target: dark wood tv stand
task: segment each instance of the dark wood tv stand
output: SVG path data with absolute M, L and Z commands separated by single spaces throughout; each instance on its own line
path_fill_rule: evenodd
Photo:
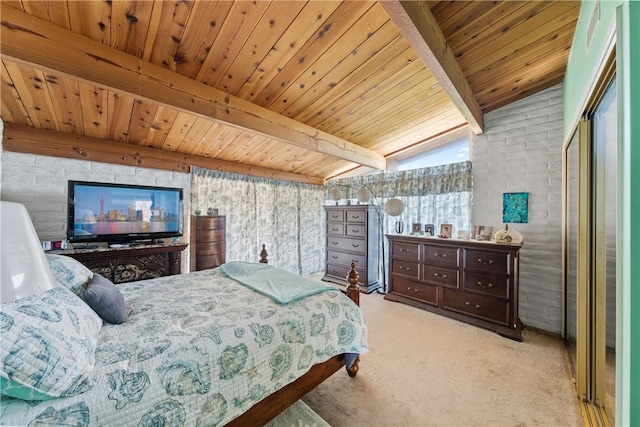
M 117 248 L 107 247 L 86 249 L 77 247 L 72 249 L 50 251 L 50 253 L 69 256 L 77 260 L 94 272 L 102 275 L 115 283 L 122 283 L 155 278 L 163 276 L 181 274 L 181 253 L 188 245 L 183 243 L 171 243 L 169 244 L 151 244 Z

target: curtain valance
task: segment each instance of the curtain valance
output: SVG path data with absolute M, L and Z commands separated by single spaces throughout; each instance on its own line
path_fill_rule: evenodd
M 331 200 L 330 193 L 333 188 L 338 187 L 342 191 L 344 199 L 356 199 L 357 190 L 366 186 L 379 198 L 385 199 L 397 196 L 415 196 L 438 195 L 450 193 L 471 192 L 473 182 L 471 161 L 452 164 L 429 167 L 405 171 L 391 172 L 348 178 L 328 180 L 325 186 L 326 199 Z

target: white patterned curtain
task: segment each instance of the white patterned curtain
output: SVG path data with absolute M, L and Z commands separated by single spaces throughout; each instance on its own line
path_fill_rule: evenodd
M 402 221 L 404 229 L 403 234 L 410 234 L 413 223 L 421 224 L 422 232 L 426 224 L 434 225 L 435 234 L 439 233 L 441 224 L 453 224 L 452 236 L 456 237 L 459 230 L 471 231 L 472 199 L 472 190 L 473 182 L 471 162 L 467 162 L 403 171 L 332 180 L 328 181 L 325 186 L 325 203 L 330 204 L 336 203 L 331 198 L 330 193 L 336 187 L 341 190 L 343 197 L 339 204 L 358 203 L 357 191 L 364 187 L 369 188 L 374 196 L 372 203 L 378 207 L 382 217 L 381 234 L 396 234 L 396 222 Z M 404 204 L 404 211 L 400 216 L 392 217 L 384 213 L 384 204 L 393 197 L 401 199 Z M 388 250 L 387 239 L 383 238 L 382 252 L 386 261 Z M 381 264 L 380 267 L 388 279 L 388 269 Z
M 241 261 L 258 262 L 262 244 L 265 244 L 269 255 L 269 264 L 304 275 L 320 272 L 324 270 L 325 221 L 322 206 L 324 198 L 324 188 L 320 186 L 243 175 L 200 168 L 191 167 L 191 201 L 192 211 L 199 209 L 205 214 L 209 207 L 219 208 L 219 215 L 226 215 L 226 260 L 231 261 Z

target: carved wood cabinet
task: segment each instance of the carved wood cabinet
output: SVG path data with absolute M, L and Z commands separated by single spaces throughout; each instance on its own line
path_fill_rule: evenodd
M 190 261 L 190 271 L 194 271 L 208 269 L 216 267 L 224 263 L 226 259 L 226 216 L 191 216 L 191 232 L 190 240 L 191 244 Z
M 154 244 L 120 248 L 78 249 L 72 249 L 49 252 L 71 257 L 77 260 L 94 272 L 100 274 L 115 283 L 122 283 L 155 278 L 163 276 L 181 274 L 181 252 L 188 246 L 184 244 Z
M 389 289 L 385 299 L 405 303 L 492 330 L 512 339 L 521 340 L 521 323 L 518 316 L 518 294 L 519 256 L 520 244 L 507 244 L 427 237 L 387 235 L 389 242 Z
M 322 280 L 345 285 L 349 284 L 346 278 L 350 270 L 350 263 L 354 262 L 360 278 L 359 284 L 363 292 L 369 293 L 381 287 L 378 275 L 379 236 L 380 232 L 378 217 L 374 207 L 370 205 L 340 205 L 338 206 L 325 206 L 327 224 L 326 235 L 326 270 Z

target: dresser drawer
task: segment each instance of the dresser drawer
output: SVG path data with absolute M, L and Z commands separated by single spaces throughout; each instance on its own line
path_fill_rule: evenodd
M 478 270 L 501 273 L 509 274 L 509 254 L 504 252 L 498 252 L 482 250 L 464 249 L 464 267 Z
M 359 222 L 363 223 L 366 222 L 367 213 L 366 211 L 352 210 L 347 210 L 346 213 L 345 221 L 348 222 Z
M 361 237 L 365 237 L 366 235 L 366 228 L 364 224 L 352 224 L 349 223 L 345 224 L 346 235 L 348 236 Z
M 198 243 L 203 242 L 213 242 L 224 241 L 226 237 L 226 229 L 197 229 L 197 235 L 196 239 Z
M 345 281 L 351 269 L 350 267 L 328 263 L 326 270 L 326 275 L 335 277 L 336 278 Z M 361 269 L 356 266 L 356 270 L 359 275 L 360 279 L 359 283 L 363 283 L 367 276 L 367 273 L 365 269 Z
M 424 261 L 431 264 L 436 264 L 445 266 L 458 267 L 458 248 L 453 248 L 438 246 L 424 245 Z
M 492 297 L 484 296 L 443 288 L 443 308 L 463 313 L 478 318 L 498 323 L 505 325 L 509 325 L 509 303 Z
M 393 242 L 391 246 L 392 247 L 391 252 L 392 250 L 391 257 L 398 257 L 415 260 L 419 260 L 419 246 L 417 243 Z
M 353 254 L 329 250 L 327 252 L 327 263 L 338 264 L 346 266 L 350 266 L 353 261 L 356 265 L 357 270 L 364 268 L 364 255 Z
M 327 221 L 330 222 L 344 222 L 344 210 L 327 210 Z
M 391 269 L 392 273 L 398 274 L 417 279 L 419 279 L 419 263 L 415 262 L 393 259 Z
M 202 255 L 198 254 L 196 257 L 196 269 L 199 270 L 209 269 L 217 267 L 225 262 L 226 257 L 224 252 L 220 252 L 222 253 L 218 253 L 207 255 Z
M 424 265 L 424 275 L 423 280 L 429 282 L 436 284 L 454 287 L 458 287 L 458 271 L 441 267 L 429 265 Z
M 199 230 L 221 229 L 224 230 L 225 228 L 226 220 L 226 216 L 195 216 L 196 225 L 196 229 Z
M 335 235 L 342 236 L 345 234 L 344 231 L 344 224 L 342 223 L 335 223 L 329 222 L 327 225 L 327 233 L 330 235 Z
M 221 242 L 196 243 L 197 256 L 204 256 L 216 254 L 224 254 L 226 250 L 226 246 L 224 241 L 219 241 Z
M 434 305 L 438 306 L 438 291 L 436 286 L 416 282 L 409 279 L 397 276 L 393 276 L 392 291 L 394 293 L 419 300 Z
M 363 240 L 359 240 L 345 237 L 327 236 L 327 249 L 333 249 L 342 250 L 360 253 L 366 253 L 366 242 Z
M 464 288 L 465 290 L 493 296 L 507 299 L 510 297 L 509 290 L 510 279 L 508 276 L 488 274 L 477 273 L 465 271 L 463 274 L 464 276 Z

